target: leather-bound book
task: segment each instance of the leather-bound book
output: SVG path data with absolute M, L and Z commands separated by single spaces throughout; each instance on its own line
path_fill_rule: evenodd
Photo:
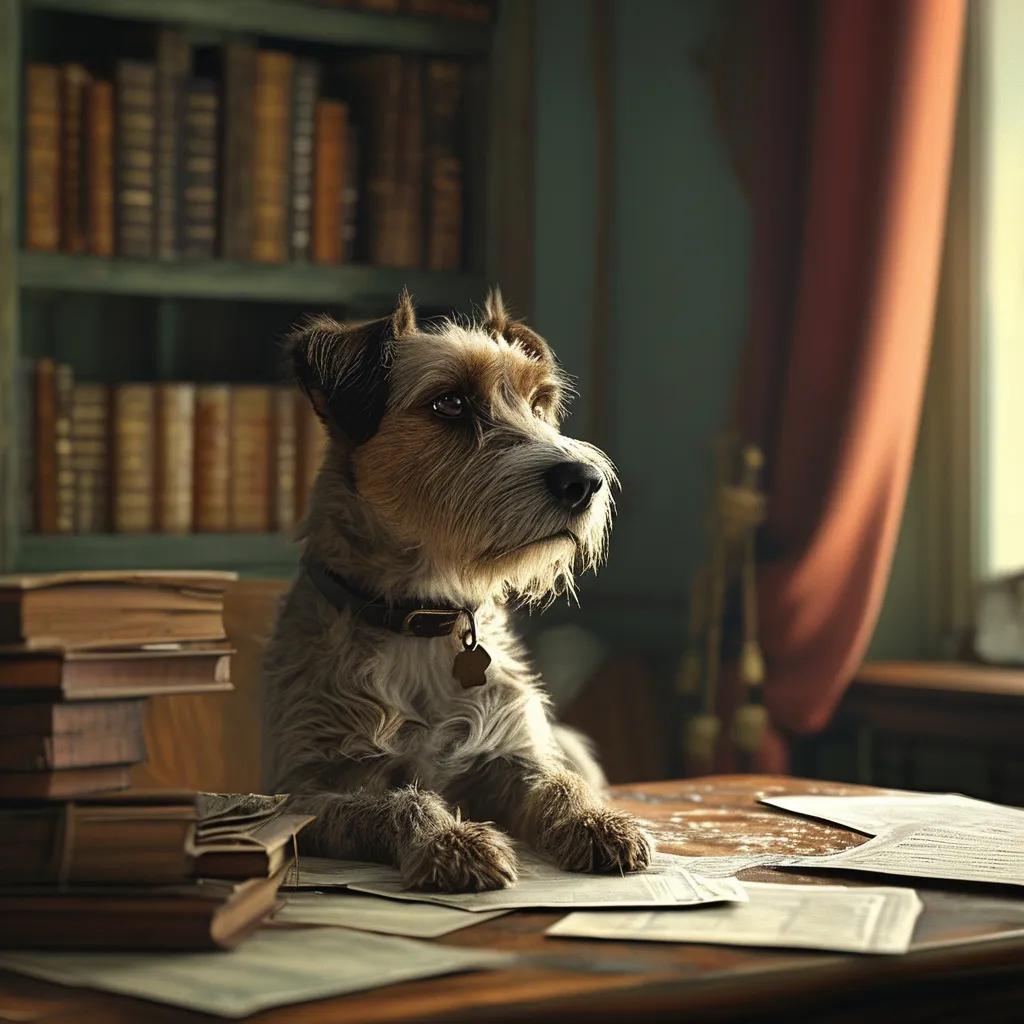
M 119 256 L 135 259 L 152 259 L 155 253 L 156 227 L 155 204 L 156 118 L 156 68 L 153 63 L 123 60 L 118 62 L 115 74 L 116 85 L 117 247 Z
M 360 246 L 360 135 L 358 127 L 350 118 L 347 122 L 344 144 L 346 160 L 345 180 L 342 196 L 342 263 L 357 262 Z
M 155 456 L 156 390 L 152 384 L 121 384 L 114 387 L 112 411 L 113 455 L 113 484 L 112 523 L 115 533 L 151 533 L 155 527 Z
M 26 70 L 25 169 L 25 248 L 34 251 L 56 251 L 60 248 L 61 172 L 61 73 L 57 67 L 29 63 Z
M 107 385 L 90 383 L 75 383 L 73 392 L 71 422 L 71 449 L 75 486 L 74 515 L 74 532 L 87 534 L 106 532 L 109 528 L 110 460 L 110 389 Z
M 402 126 L 400 133 L 401 159 L 399 205 L 400 238 L 397 265 L 404 267 L 421 267 L 424 263 L 424 182 L 425 156 L 424 137 L 425 133 L 424 114 L 424 61 L 416 57 L 406 57 L 404 61 L 403 80 Z
M 298 408 L 294 400 L 294 390 L 290 387 L 278 387 L 273 390 L 272 427 L 271 508 L 271 528 L 278 531 L 285 531 L 294 528 L 297 515 Z
M 56 410 L 55 387 L 56 362 L 48 356 L 37 361 L 35 370 L 34 433 L 35 465 L 34 469 L 35 497 L 34 527 L 36 533 L 53 534 L 58 532 L 57 471 L 56 464 Z
M 155 185 L 156 218 L 155 239 L 156 257 L 161 260 L 174 260 L 178 254 L 177 250 L 179 152 L 181 137 L 181 101 L 182 83 L 191 70 L 191 51 L 185 32 L 175 27 L 161 27 L 158 34 L 156 65 L 156 150 Z
M 178 534 L 192 532 L 194 517 L 194 457 L 196 386 L 192 383 L 164 383 L 157 386 L 156 463 L 156 528 L 158 532 Z
M 460 157 L 459 134 L 459 120 L 462 83 L 462 66 L 458 61 L 432 60 L 427 63 L 426 93 L 427 137 L 426 196 L 427 218 L 426 243 L 426 266 L 433 270 L 459 270 L 462 264 L 463 208 L 463 164 Z
M 56 528 L 58 533 L 72 533 L 74 529 L 74 518 L 76 491 L 71 442 L 71 420 L 73 401 L 74 380 L 72 368 L 68 364 L 57 363 L 54 373 L 54 425 L 56 492 Z
M 253 94 L 255 86 L 256 52 L 252 46 L 239 40 L 230 40 L 225 45 L 223 54 L 224 74 L 223 131 L 220 189 L 221 201 L 221 223 L 220 248 L 222 259 L 238 261 L 249 261 L 252 247 L 253 179 Z
M 289 232 L 289 257 L 294 261 L 304 261 L 310 259 L 312 231 L 315 125 L 320 76 L 320 67 L 317 61 L 299 58 L 295 63 L 291 128 L 290 217 Z
M 36 360 L 24 356 L 18 358 L 16 370 L 18 380 L 15 395 L 17 410 L 17 441 L 19 458 L 18 511 L 18 524 L 20 532 L 27 534 L 35 531 L 36 462 L 36 448 L 35 444 L 36 430 L 35 418 L 36 414 Z
M 115 251 L 115 194 L 114 89 L 110 82 L 99 80 L 89 81 L 86 93 L 85 166 L 85 205 L 88 251 L 97 256 L 112 257 Z
M 270 525 L 270 479 L 271 402 L 273 387 L 266 385 L 238 385 L 233 387 L 231 414 L 231 455 L 230 492 L 231 530 L 238 532 L 268 532 Z
M 315 115 L 316 131 L 312 242 L 313 260 L 319 263 L 338 263 L 342 261 L 343 223 L 343 204 L 346 163 L 344 150 L 346 137 L 347 109 L 345 104 L 337 100 L 322 99 L 317 102 Z
M 292 94 L 294 59 L 290 54 L 273 51 L 259 51 L 257 55 L 253 115 L 253 233 L 251 257 L 256 262 L 284 262 L 288 259 L 289 247 L 288 231 L 290 199 L 289 184 L 291 141 Z
M 217 212 L 217 153 L 219 102 L 216 83 L 205 78 L 190 78 L 185 81 L 183 89 L 182 138 L 179 183 L 179 230 L 178 251 L 183 258 L 193 260 L 213 260 L 216 254 Z
M 230 528 L 231 421 L 231 388 L 227 385 L 201 385 L 197 388 L 195 418 L 194 526 L 195 532 L 227 532 Z
M 61 225 L 62 249 L 69 252 L 84 252 L 87 248 L 86 198 L 84 157 L 85 115 L 89 74 L 83 64 L 72 63 L 62 66 L 62 102 L 61 121 L 62 147 L 61 160 L 62 182 Z

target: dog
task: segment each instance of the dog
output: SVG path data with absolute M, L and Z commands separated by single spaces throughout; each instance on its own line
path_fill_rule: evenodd
M 575 574 L 598 566 L 606 551 L 613 509 L 614 467 L 602 450 L 559 433 L 569 386 L 547 342 L 510 314 L 495 290 L 475 319 L 419 326 L 411 299 L 404 291 L 390 316 L 353 326 L 318 316 L 297 329 L 288 341 L 293 374 L 327 430 L 327 448 L 301 531 L 302 569 L 283 602 L 263 661 L 275 791 L 290 794 L 289 807 L 316 816 L 299 837 L 307 854 L 392 864 L 410 888 L 460 892 L 505 888 L 518 878 L 512 836 L 561 869 L 580 872 L 632 872 L 649 866 L 654 841 L 633 817 L 605 805 L 603 776 L 585 738 L 554 723 L 541 685 L 510 628 L 507 610 L 516 603 L 541 606 L 573 590 Z

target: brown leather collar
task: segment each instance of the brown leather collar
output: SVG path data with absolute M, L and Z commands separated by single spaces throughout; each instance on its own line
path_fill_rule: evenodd
M 354 616 L 368 625 L 388 630 L 400 635 L 422 638 L 435 638 L 453 635 L 461 620 L 465 619 L 466 628 L 462 642 L 468 648 L 476 645 L 476 626 L 473 611 L 464 607 L 440 606 L 413 601 L 387 602 L 383 599 L 368 598 L 354 590 L 345 580 L 321 562 L 312 560 L 304 564 L 311 580 L 324 598 L 338 611 L 351 610 Z

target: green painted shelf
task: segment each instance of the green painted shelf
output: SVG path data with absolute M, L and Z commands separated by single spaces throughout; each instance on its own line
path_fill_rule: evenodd
M 490 46 L 491 26 L 413 16 L 340 9 L 297 0 L 25 0 L 27 8 L 64 11 L 136 20 L 183 23 L 226 32 L 277 37 L 347 46 L 455 55 L 485 54 Z
M 472 303 L 481 303 L 487 286 L 484 277 L 468 273 L 373 267 L 361 265 L 330 266 L 315 264 L 256 264 L 221 261 L 201 262 L 156 262 L 109 259 L 62 253 L 20 252 L 17 264 L 18 283 L 26 289 L 150 296 L 332 304 L 360 302 L 393 302 L 405 285 L 419 306 L 468 309 Z
M 285 536 L 277 534 L 213 534 L 157 535 L 96 534 L 92 535 L 24 535 L 20 538 L 16 566 L 18 572 L 37 572 L 106 569 L 205 569 L 232 570 L 248 577 L 289 577 L 297 570 L 298 550 Z

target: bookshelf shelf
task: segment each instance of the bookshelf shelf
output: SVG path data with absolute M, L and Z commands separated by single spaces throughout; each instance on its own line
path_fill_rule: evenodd
M 19 284 L 26 289 L 187 298 L 208 298 L 251 301 L 341 304 L 370 300 L 392 301 L 405 285 L 421 307 L 468 307 L 481 301 L 486 285 L 484 278 L 473 274 L 349 265 L 288 264 L 272 265 L 218 261 L 204 262 L 153 262 L 111 259 L 59 253 L 20 252 L 16 270 Z
M 178 23 L 239 34 L 260 35 L 356 47 L 468 56 L 487 53 L 491 36 L 491 26 L 406 15 L 349 10 L 316 5 L 299 0 L 25 0 L 30 9 L 62 11 L 129 19 Z
M 16 570 L 24 572 L 107 569 L 171 569 L 181 567 L 238 571 L 241 575 L 286 577 L 292 575 L 298 565 L 298 550 L 287 537 L 279 534 L 207 534 L 161 535 L 98 534 L 94 535 L 23 535 L 19 540 Z

